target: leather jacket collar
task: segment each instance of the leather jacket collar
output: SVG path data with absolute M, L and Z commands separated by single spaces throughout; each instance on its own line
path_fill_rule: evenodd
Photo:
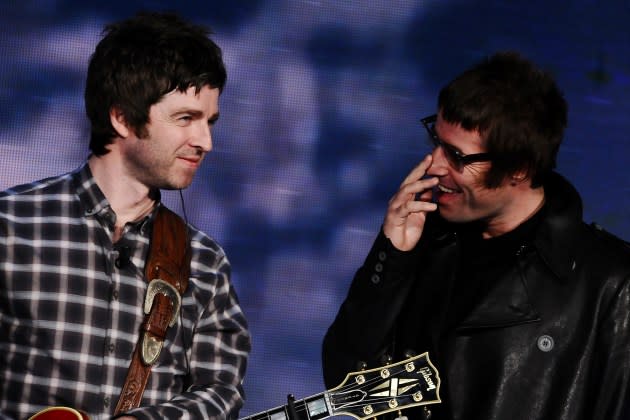
M 535 239 L 534 244 L 540 256 L 546 264 L 560 280 L 567 280 L 574 268 L 578 250 L 576 238 L 580 231 L 579 226 L 582 222 L 582 203 L 578 193 L 572 185 L 560 175 L 554 172 L 549 177 L 548 181 L 544 184 L 547 210 L 547 215 L 542 222 Z

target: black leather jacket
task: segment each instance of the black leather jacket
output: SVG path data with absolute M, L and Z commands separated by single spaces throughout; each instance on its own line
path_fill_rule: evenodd
M 440 372 L 442 404 L 432 405 L 432 419 L 482 420 L 527 420 L 630 419 L 630 250 L 626 243 L 596 227 L 582 223 L 581 201 L 578 194 L 566 180 L 555 173 L 545 186 L 546 210 L 531 242 L 522 245 L 512 267 L 454 328 L 445 328 L 449 296 L 459 293 L 454 281 L 459 259 L 460 242 L 452 226 L 433 217 L 428 220 L 422 240 L 414 250 L 406 252 L 397 251 L 381 232 L 362 267 L 358 270 L 346 299 L 324 339 L 323 362 L 325 382 L 329 388 L 338 385 L 349 371 L 357 371 L 358 361 L 366 362 L 368 367 L 379 366 L 384 354 L 392 354 L 394 361 L 404 359 L 404 351 L 427 352 Z M 419 409 L 403 411 L 410 419 L 423 418 Z

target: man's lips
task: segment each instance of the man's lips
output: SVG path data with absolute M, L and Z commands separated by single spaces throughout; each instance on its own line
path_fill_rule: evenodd
M 434 201 L 441 206 L 448 206 L 452 202 L 458 198 L 461 192 L 459 189 L 447 187 L 439 183 L 434 190 Z
M 203 156 L 201 155 L 180 155 L 182 156 L 177 156 L 178 159 L 180 159 L 196 164 L 200 163 L 203 158 Z
M 447 193 L 454 193 L 458 192 L 458 191 L 452 188 L 447 187 L 441 184 L 438 184 L 437 188 L 440 192 Z

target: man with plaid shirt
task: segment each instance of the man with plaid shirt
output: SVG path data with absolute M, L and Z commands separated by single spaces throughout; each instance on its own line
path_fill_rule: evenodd
M 219 115 L 218 99 L 227 77 L 219 47 L 208 38 L 208 29 L 185 22 L 172 14 L 142 14 L 108 26 L 89 63 L 85 96 L 87 113 L 91 123 L 90 156 L 85 164 L 71 173 L 12 188 L 0 194 L 0 419 L 23 419 L 49 406 L 69 406 L 87 413 L 91 419 L 112 418 L 139 335 L 147 284 L 144 273 L 153 223 L 160 200 L 160 189 L 181 189 L 187 187 L 212 144 L 211 130 Z M 153 367 L 139 407 L 120 414 L 124 419 L 193 418 L 235 418 L 243 402 L 242 381 L 251 344 L 247 324 L 230 281 L 230 265 L 221 247 L 204 233 L 188 225 L 191 250 L 190 277 L 176 324 L 169 329 L 159 358 Z

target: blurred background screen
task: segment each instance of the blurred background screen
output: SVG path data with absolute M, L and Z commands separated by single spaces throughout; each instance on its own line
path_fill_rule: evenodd
M 627 240 L 630 236 L 630 181 L 628 166 L 630 119 L 630 4 L 624 1 L 503 1 L 417 0 L 311 1 L 303 0 L 159 1 L 5 0 L 0 7 L 0 189 L 75 169 L 88 155 L 88 127 L 83 108 L 83 88 L 88 59 L 105 24 L 143 10 L 173 10 L 194 21 L 210 25 L 224 53 L 229 80 L 220 100 L 221 118 L 214 130 L 214 148 L 184 198 L 188 220 L 215 238 L 225 249 L 233 267 L 233 280 L 253 333 L 253 349 L 245 382 L 247 400 L 242 416 L 284 405 L 289 392 L 300 399 L 323 391 L 320 356 L 322 339 L 379 229 L 387 202 L 407 173 L 429 150 L 419 119 L 434 112 L 438 89 L 461 71 L 496 50 L 515 49 L 555 75 L 569 102 L 569 126 L 559 155 L 558 170 L 571 180 L 583 196 L 585 217 Z M 166 192 L 164 199 L 174 211 L 182 212 L 179 196 Z

